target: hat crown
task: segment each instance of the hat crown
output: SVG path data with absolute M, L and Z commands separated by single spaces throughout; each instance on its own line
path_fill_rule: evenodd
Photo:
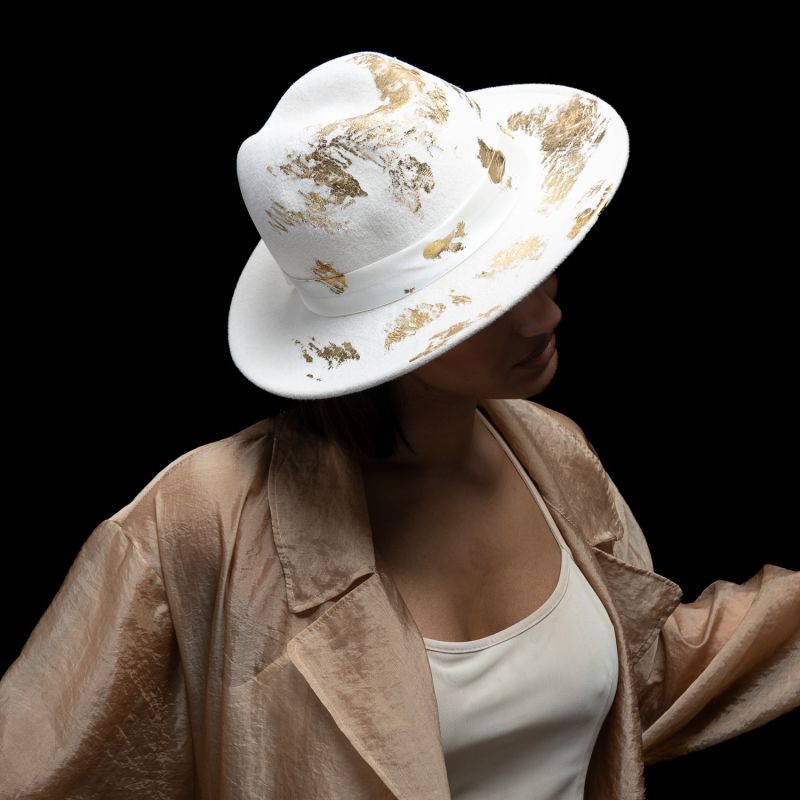
M 347 285 L 347 275 L 419 244 L 418 252 L 401 263 L 406 267 L 458 251 L 461 231 L 454 227 L 444 245 L 438 236 L 468 198 L 486 181 L 499 189 L 512 186 L 500 145 L 512 138 L 498 123 L 483 121 L 479 104 L 460 88 L 398 59 L 377 52 L 365 51 L 346 55 L 318 65 L 294 82 L 280 99 L 262 128 L 242 142 L 237 155 L 237 172 L 244 203 L 262 239 L 287 279 L 324 284 L 323 292 L 341 293 Z M 409 274 L 409 290 L 414 287 L 413 274 Z

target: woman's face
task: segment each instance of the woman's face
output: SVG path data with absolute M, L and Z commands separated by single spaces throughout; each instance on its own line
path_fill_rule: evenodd
M 557 368 L 558 356 L 556 351 L 544 366 L 536 368 L 521 367 L 517 364 L 529 355 L 561 321 L 562 313 L 554 301 L 558 288 L 557 270 L 533 291 L 491 324 L 440 356 L 397 379 L 401 385 L 416 389 L 479 399 L 502 398 L 528 398 L 541 392 L 551 380 Z

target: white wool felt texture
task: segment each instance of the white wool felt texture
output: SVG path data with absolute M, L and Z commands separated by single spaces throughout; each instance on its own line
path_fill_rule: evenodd
M 449 216 L 478 181 L 485 180 L 486 172 L 474 153 L 477 138 L 498 137 L 467 102 L 455 102 L 456 92 L 448 88 L 447 105 L 450 116 L 444 126 L 426 116 L 431 100 L 429 94 L 419 93 L 392 122 L 394 130 L 379 144 L 372 138 L 384 132 L 379 128 L 348 135 L 333 131 L 340 141 L 329 145 L 318 140 L 318 130 L 333 121 L 362 115 L 385 104 L 369 70 L 344 58 L 311 70 L 279 100 L 266 126 L 241 144 L 236 163 L 245 202 L 257 229 L 287 274 L 307 278 L 310 258 L 323 260 L 345 274 L 421 240 L 435 221 Z M 324 193 L 315 176 L 339 182 L 333 189 L 344 200 L 336 212 L 347 212 L 358 203 L 358 226 L 346 224 L 349 213 L 341 213 L 341 228 L 289 225 L 285 231 L 275 232 L 263 210 L 273 204 L 294 210 L 306 204 L 298 203 L 298 193 Z M 436 176 L 428 175 L 425 166 L 435 158 L 437 148 L 456 149 L 457 168 L 447 171 L 445 190 L 429 190 L 437 184 Z M 264 171 L 264 165 L 293 163 L 296 177 L 290 179 L 282 172 L 272 180 L 258 181 L 253 173 Z M 360 95 L 365 99 L 354 109 L 351 98 Z M 359 158 L 359 150 L 370 156 Z
M 440 92 L 407 102 L 400 125 L 433 126 L 418 142 L 396 137 L 395 129 L 384 130 L 386 145 L 343 137 L 330 146 L 341 126 L 332 123 L 368 113 L 386 102 L 377 87 L 375 65 L 388 65 L 407 78 L 416 68 L 384 54 L 366 53 L 369 69 L 349 55 L 323 64 L 306 74 L 281 99 L 263 129 L 243 142 L 236 160 L 242 194 L 260 237 L 237 282 L 229 310 L 228 341 L 234 364 L 252 383 L 278 396 L 300 399 L 331 397 L 359 391 L 400 376 L 437 357 L 495 321 L 546 279 L 585 237 L 616 192 L 627 165 L 630 139 L 624 122 L 609 104 L 588 92 L 553 84 L 516 84 L 464 92 L 418 70 Z M 345 278 L 331 281 L 333 306 L 349 273 L 418 243 L 452 217 L 488 171 L 475 152 L 476 137 L 488 138 L 491 131 L 499 147 L 508 141 L 502 187 L 510 201 L 487 240 L 468 241 L 483 219 L 467 225 L 464 245 L 442 250 L 442 274 L 429 284 L 416 287 L 411 259 L 407 293 L 394 277 L 393 299 L 400 285 L 404 295 L 356 313 L 325 315 L 309 309 L 300 283 L 292 285 L 286 277 L 313 279 L 317 258 Z M 432 165 L 431 191 L 413 191 L 425 182 L 405 181 L 408 166 Z M 448 121 L 434 124 L 421 111 L 430 111 L 431 98 L 447 97 Z M 439 146 L 451 149 L 446 160 L 424 144 L 434 132 Z M 314 182 L 314 169 L 322 169 L 328 183 Z M 497 354 L 511 365 L 518 354 Z M 314 291 L 327 285 L 316 279 Z

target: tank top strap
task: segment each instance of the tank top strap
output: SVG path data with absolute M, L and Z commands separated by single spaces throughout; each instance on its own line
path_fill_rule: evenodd
M 477 413 L 485 425 L 499 443 L 518 472 L 539 506 L 552 532 L 560 546 L 572 556 L 571 550 L 563 537 L 537 487 L 529 474 L 500 433 L 480 409 L 476 408 Z

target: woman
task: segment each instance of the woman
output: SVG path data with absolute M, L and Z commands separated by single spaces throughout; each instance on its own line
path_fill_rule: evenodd
M 562 414 L 526 399 L 541 392 L 556 371 L 557 267 L 586 234 L 614 193 L 627 163 L 627 130 L 613 107 L 570 87 L 529 84 L 467 92 L 380 52 L 362 52 L 327 61 L 302 77 L 284 94 L 263 128 L 240 147 L 237 164 L 243 196 L 261 237 L 236 286 L 229 321 L 231 355 L 244 376 L 265 390 L 295 401 L 290 409 L 176 458 L 89 536 L 58 594 L 0 684 L 0 797 L 340 798 L 643 798 L 643 765 L 709 746 L 762 724 L 800 705 L 800 573 L 767 564 L 744 585 L 717 580 L 692 603 L 681 604 L 681 587 L 654 571 L 645 536 L 579 426 Z
M 365 459 L 363 471 L 378 562 L 390 571 L 423 634 L 437 640 L 472 640 L 508 627 L 550 596 L 559 578 L 562 552 L 537 502 L 505 452 L 502 443 L 476 413 L 477 398 L 523 398 L 539 394 L 555 374 L 558 359 L 554 331 L 562 316 L 554 300 L 558 278 L 554 272 L 536 290 L 495 322 L 436 359 L 391 382 L 408 446 L 401 441 L 392 456 Z M 531 350 L 542 353 L 534 366 L 522 365 Z

